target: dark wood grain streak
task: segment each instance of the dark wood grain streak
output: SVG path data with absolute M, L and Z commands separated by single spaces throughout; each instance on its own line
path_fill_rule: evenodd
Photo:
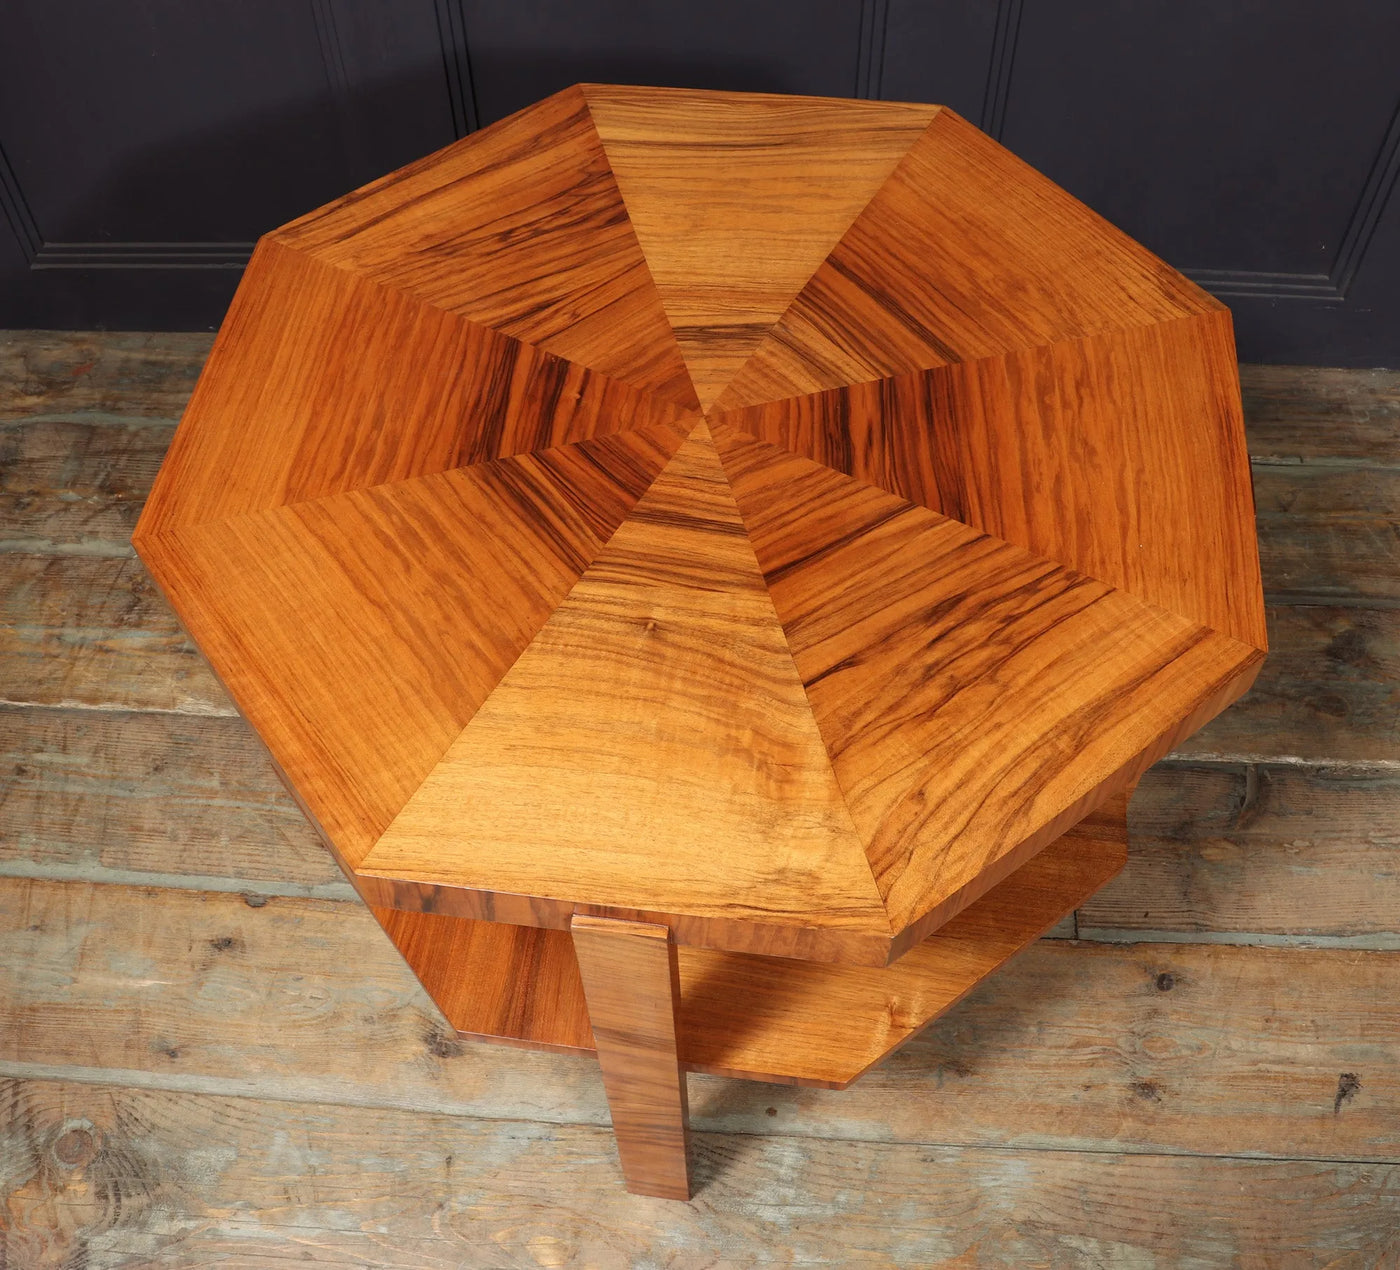
M 897 933 L 945 918 L 1108 796 L 1123 789 L 1183 735 L 1248 688 L 1262 661 L 1257 651 L 935 514 L 716 423 L 721 454 L 814 713 Z M 1004 734 L 1024 739 L 1039 728 L 1037 743 L 1005 744 Z
M 579 576 L 683 437 L 663 429 L 621 433 L 580 444 L 320 499 L 222 522 L 141 536 L 141 548 L 159 571 L 184 624 L 224 671 L 227 687 L 344 861 L 358 863 Z
M 618 430 L 663 425 L 687 416 L 682 408 L 483 326 L 273 241 L 265 241 L 254 256 L 152 492 L 136 538 L 184 525 L 214 523 L 224 518 L 579 441 Z M 220 426 L 229 417 L 240 420 L 237 430 Z
M 276 231 L 274 238 L 337 266 L 632 386 L 684 410 L 697 409 L 699 404 L 581 90 L 574 86 L 369 185 Z
M 623 1174 L 631 1193 L 680 1200 L 690 1199 L 688 1104 L 686 1078 L 678 1053 L 678 1011 L 680 992 L 676 947 L 666 927 L 578 915 L 571 924 L 571 935 L 584 988 Z

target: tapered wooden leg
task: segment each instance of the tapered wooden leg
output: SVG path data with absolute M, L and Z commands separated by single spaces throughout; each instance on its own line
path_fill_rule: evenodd
M 678 1059 L 676 1014 L 679 995 L 676 950 L 666 926 L 576 915 L 572 921 L 572 934 L 627 1189 L 637 1194 L 680 1199 L 690 1198 L 687 1151 L 687 1096 L 685 1078 Z

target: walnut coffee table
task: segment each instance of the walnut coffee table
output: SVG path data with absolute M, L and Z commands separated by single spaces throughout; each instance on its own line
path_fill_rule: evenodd
M 898 1046 L 1116 873 L 1126 856 L 1125 799 L 1145 768 L 1246 689 L 1264 657 L 1264 619 L 1230 318 L 1218 303 L 950 111 L 923 105 L 586 86 L 571 88 L 270 234 L 259 243 L 137 530 L 138 551 L 382 926 L 459 1033 L 523 1046 L 598 1052 L 628 1187 L 663 1196 L 687 1196 L 685 1071 L 841 1088 Z

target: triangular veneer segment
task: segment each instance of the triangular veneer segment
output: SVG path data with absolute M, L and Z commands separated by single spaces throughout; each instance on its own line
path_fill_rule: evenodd
M 938 111 L 939 107 L 897 103 L 588 85 L 583 90 L 615 177 L 703 406 L 709 408 Z
M 369 277 L 441 309 L 485 325 L 687 409 L 698 406 L 689 376 L 580 90 L 571 87 L 281 228 L 275 237 L 349 271 Z
M 638 911 L 680 912 L 694 917 L 888 932 L 884 912 L 707 428 L 700 424 L 384 834 L 364 865 L 374 875 Z
M 264 241 L 255 253 L 143 513 L 140 532 L 158 532 L 566 444 L 609 433 L 663 425 L 687 417 L 679 407 L 642 391 L 273 241 Z M 295 339 L 287 333 L 288 313 L 296 314 Z
M 720 454 L 816 719 L 896 931 L 941 909 L 949 916 L 1004 873 L 1043 826 L 1065 817 L 1065 827 L 1162 753 L 1204 699 L 1215 700 L 1248 682 L 1260 658 L 1255 650 L 988 535 L 716 423 Z
M 1218 310 L 1224 307 L 1067 193 L 949 110 L 943 110 L 912 146 L 715 404 L 731 409 L 1046 344 Z
M 623 434 L 543 454 L 518 457 L 175 531 L 143 541 L 143 554 L 194 636 L 340 855 L 350 866 L 357 864 L 578 579 L 683 439 L 661 430 Z

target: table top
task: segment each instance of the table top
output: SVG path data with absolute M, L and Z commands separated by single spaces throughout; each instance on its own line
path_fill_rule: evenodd
M 559 928 L 577 911 L 665 922 L 683 944 L 878 966 L 900 955 L 1102 803 L 1248 687 L 1267 647 L 1229 311 L 949 110 L 923 105 L 584 85 L 567 90 L 273 232 L 258 245 L 134 537 L 140 554 L 362 893 L 374 903 Z

